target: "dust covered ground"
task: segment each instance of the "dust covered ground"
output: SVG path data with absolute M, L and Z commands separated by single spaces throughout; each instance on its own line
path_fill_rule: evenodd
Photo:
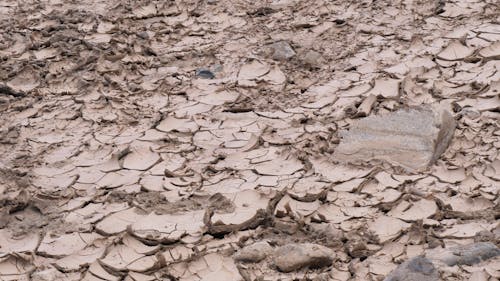
M 500 8 L 495 0 L 421 1 L 293 1 L 192 0 L 172 1 L 47 1 L 0 0 L 0 280 L 342 280 L 382 280 L 401 263 L 421 255 L 433 261 L 427 280 L 499 280 L 500 258 L 496 248 L 487 253 L 474 252 L 475 260 L 451 262 L 435 256 L 461 245 L 499 245 L 500 129 Z M 448 108 L 458 124 L 449 147 L 432 168 L 413 174 L 387 164 L 339 165 L 332 156 L 341 139 L 339 131 L 360 118 L 424 104 L 440 104 Z

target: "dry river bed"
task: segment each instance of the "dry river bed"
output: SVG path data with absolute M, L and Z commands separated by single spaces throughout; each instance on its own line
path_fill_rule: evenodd
M 312 1 L 282 0 L 269 1 L 221 0 L 124 1 L 2 0 L 0 8 L 0 280 L 84 280 L 88 281 L 209 280 L 219 281 L 260 280 L 414 280 L 458 280 L 491 281 L 500 279 L 500 92 L 500 8 L 496 0 Z M 370 159 L 352 164 L 338 163 L 335 152 L 343 138 L 340 133 L 362 118 L 429 104 L 447 109 L 457 125 L 447 149 L 430 168 L 414 171 Z

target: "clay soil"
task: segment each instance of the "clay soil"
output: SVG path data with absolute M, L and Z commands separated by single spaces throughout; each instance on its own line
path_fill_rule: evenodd
M 496 0 L 314 1 L 253 1 L 237 0 L 127 1 L 1 0 L 0 11 L 0 280 L 220 280 L 382 280 L 400 264 L 418 255 L 431 259 L 436 251 L 483 241 L 500 246 L 500 97 L 500 8 Z M 427 104 L 447 109 L 457 122 L 449 148 L 429 167 L 416 173 L 386 162 L 338 163 L 333 155 L 342 138 L 340 133 L 358 119 Z M 451 266 L 432 261 L 441 280 L 499 280 L 500 256 L 476 262 Z M 254 255 L 247 256 L 243 249 L 254 249 Z

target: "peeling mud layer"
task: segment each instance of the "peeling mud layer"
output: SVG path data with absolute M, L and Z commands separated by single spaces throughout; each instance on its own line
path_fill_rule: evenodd
M 498 280 L 500 276 L 499 188 L 500 184 L 500 19 L 497 0 L 418 1 L 226 1 L 99 1 L 20 1 L 0 0 L 0 268 L 0 280 L 124 280 L 128 281 L 151 280 L 403 280 L 429 277 L 438 280 Z M 452 134 L 448 149 L 430 146 L 414 157 L 424 157 L 429 169 L 409 172 L 396 163 L 357 161 L 347 164 L 336 162 L 334 152 L 354 148 L 341 141 L 341 132 L 376 116 L 390 116 L 405 109 L 430 107 L 444 108 L 457 128 L 453 131 L 432 126 L 432 144 Z M 411 122 L 429 122 L 430 116 L 417 113 Z M 418 158 L 403 165 L 420 167 Z M 405 127 L 405 120 L 397 120 L 394 126 Z

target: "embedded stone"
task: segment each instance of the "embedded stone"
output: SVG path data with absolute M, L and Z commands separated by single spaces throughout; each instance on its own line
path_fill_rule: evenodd
M 273 250 L 271 246 L 265 241 L 261 241 L 263 242 L 258 242 L 251 245 L 245 247 L 239 251 L 234 255 L 234 259 L 235 261 L 246 262 L 250 262 L 254 263 L 259 262 L 266 258 Z
M 362 119 L 352 124 L 350 130 L 341 132 L 342 139 L 334 154 L 334 160 L 342 162 L 357 163 L 372 160 L 386 161 L 394 165 L 399 166 L 411 171 L 423 170 L 434 163 L 446 149 L 452 138 L 456 125 L 453 117 L 447 110 L 437 110 L 425 107 L 401 110 L 384 115 L 372 116 Z
M 291 272 L 305 267 L 314 268 L 318 268 L 331 265 L 335 256 L 334 251 L 326 247 L 317 244 L 307 243 L 301 244 L 291 244 L 285 245 L 277 249 L 275 253 L 275 258 L 274 262 L 278 269 L 284 272 Z
M 383 281 L 403 281 L 401 280 L 410 281 L 439 281 L 439 276 L 438 272 L 431 261 L 426 258 L 421 256 L 417 256 L 405 262 L 400 265 L 387 276 Z
M 497 256 L 500 256 L 500 249 L 494 244 L 490 242 L 480 242 L 472 244 L 463 245 L 447 249 L 436 249 L 428 253 L 427 257 L 434 260 L 438 260 L 449 266 L 460 265 L 473 265 Z

